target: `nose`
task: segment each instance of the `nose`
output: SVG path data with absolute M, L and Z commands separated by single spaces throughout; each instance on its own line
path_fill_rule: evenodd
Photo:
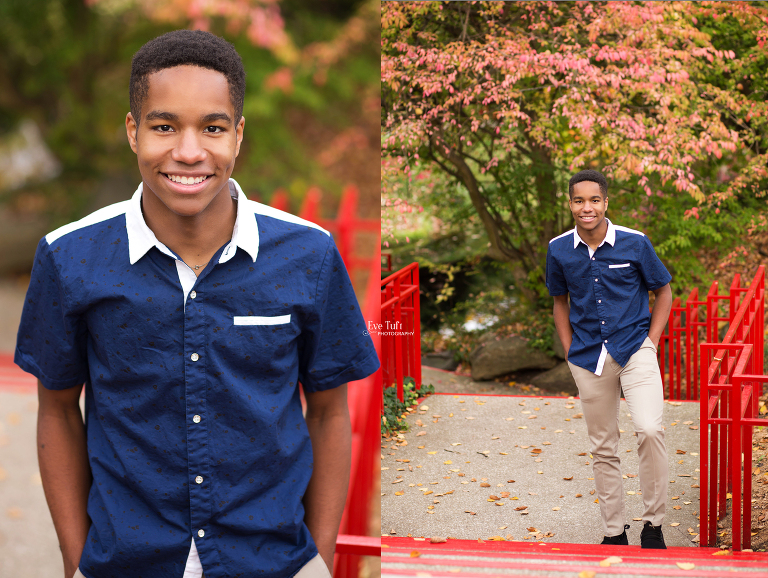
M 186 130 L 182 131 L 172 152 L 172 159 L 180 163 L 192 165 L 204 161 L 206 158 L 207 154 L 201 143 L 201 136 L 195 130 Z

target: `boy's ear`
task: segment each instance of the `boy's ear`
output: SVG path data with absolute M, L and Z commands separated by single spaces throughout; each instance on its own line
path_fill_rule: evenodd
M 134 119 L 131 112 L 128 112 L 126 116 L 126 130 L 129 143 L 134 153 L 137 153 L 137 137 L 136 139 L 138 125 Z
M 239 156 L 240 147 L 243 139 L 245 119 L 242 115 L 239 121 L 236 126 L 236 144 L 235 157 Z

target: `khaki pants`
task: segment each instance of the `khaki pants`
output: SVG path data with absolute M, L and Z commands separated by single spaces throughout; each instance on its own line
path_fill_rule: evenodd
M 319 554 L 318 554 L 300 569 L 298 573 L 294 575 L 294 578 L 332 578 L 325 563 Z M 85 578 L 82 573 L 78 569 L 73 577 L 74 578 Z
M 623 533 L 625 521 L 623 481 L 618 453 L 618 444 L 620 435 L 618 423 L 621 384 L 637 436 L 639 464 L 639 478 L 644 508 L 642 520 L 651 522 L 655 526 L 661 525 L 665 514 L 668 482 L 668 461 L 662 424 L 663 404 L 663 388 L 655 349 L 650 339 L 646 338 L 640 349 L 629 360 L 623 368 L 608 353 L 601 377 L 568 362 L 578 388 L 593 455 L 593 470 L 605 536 L 615 536 Z

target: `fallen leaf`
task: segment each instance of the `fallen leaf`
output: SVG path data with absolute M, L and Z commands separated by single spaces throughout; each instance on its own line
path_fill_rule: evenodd
M 444 465 L 451 465 L 452 463 L 452 461 L 450 460 L 446 460 L 445 462 L 444 460 Z
M 678 449 L 677 451 L 676 449 L 676 453 L 679 454 L 686 454 L 687 452 L 683 450 Z
M 491 487 L 491 484 L 483 482 L 483 483 L 480 484 L 480 487 Z
M 681 524 L 677 522 L 673 523 L 671 523 L 670 526 L 675 527 L 679 526 Z
M 472 515 L 476 515 L 476 513 L 468 510 L 466 510 L 465 513 L 468 513 Z
M 515 480 L 507 480 L 507 483 L 515 483 Z
M 508 526 L 506 525 L 504 526 L 502 526 L 497 529 L 503 530 L 507 528 Z
M 420 552 L 413 550 L 415 551 L 411 551 L 410 556 L 412 558 L 418 557 L 420 556 Z
M 582 494 L 578 493 L 580 494 L 576 494 L 575 497 L 578 498 L 582 497 Z
M 673 509 L 678 510 L 682 509 L 681 508 L 681 506 L 673 506 Z
M 554 507 L 553 506 L 552 511 L 558 511 L 562 508 L 558 507 Z
M 720 550 L 718 551 L 713 553 L 712 555 L 717 556 L 729 555 L 731 551 L 727 550 Z
M 447 542 L 447 538 L 443 537 L 434 536 L 430 538 L 430 542 L 433 543 L 445 543 Z
M 12 507 L 7 510 L 7 516 L 12 519 L 19 519 L 23 517 L 23 512 L 20 508 L 16 507 Z
M 437 453 L 436 451 L 431 451 L 426 453 L 429 453 L 427 454 L 433 455 Z
M 495 502 L 495 505 L 499 506 L 503 506 L 504 504 L 504 502 Z
M 573 480 L 573 476 L 569 476 L 571 477 L 564 477 L 563 480 L 569 481 Z
M 400 491 L 401 492 L 395 492 L 396 497 L 397 496 L 401 496 L 404 495 L 404 492 Z
M 585 571 L 581 571 L 578 575 L 578 578 L 593 578 L 597 575 L 595 571 L 587 570 L 583 570 Z
M 399 479 L 392 482 L 392 484 L 394 484 L 399 483 L 404 481 L 403 479 Z
M 498 496 L 492 495 L 488 497 L 490 498 L 489 499 L 493 501 L 496 501 L 500 499 Z
M 534 527 L 530 527 L 526 529 L 528 530 L 526 531 L 531 532 L 537 532 L 538 530 Z
M 533 449 L 531 451 L 532 454 L 538 454 L 542 453 L 542 450 L 537 448 Z
M 515 508 L 515 511 L 522 511 L 527 509 L 527 506 L 520 506 Z
M 510 494 L 509 492 L 501 492 L 500 494 L 501 498 L 508 498 Z
M 428 433 L 425 431 L 421 431 L 416 434 L 416 437 L 425 435 Z
M 501 536 L 492 536 L 488 538 L 487 539 L 487 540 L 492 541 L 504 541 L 505 539 Z
M 687 570 L 691 570 L 695 568 L 695 564 L 694 563 L 684 562 L 677 562 L 676 564 L 680 569 Z

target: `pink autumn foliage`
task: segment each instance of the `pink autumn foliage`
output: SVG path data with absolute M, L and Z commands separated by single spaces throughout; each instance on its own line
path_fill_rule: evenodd
M 736 2 L 611 2 L 607 3 L 473 2 L 468 9 L 479 12 L 489 33 L 443 42 L 434 33 L 422 30 L 419 23 L 428 18 L 440 19 L 446 5 L 435 2 L 382 2 L 381 83 L 393 99 L 382 122 L 382 160 L 400 158 L 400 169 L 410 174 L 418 148 L 436 142 L 447 159 L 454 151 L 472 157 L 480 174 L 493 170 L 520 143 L 543 148 L 553 161 L 573 172 L 588 167 L 597 159 L 610 159 L 603 169 L 614 181 L 637 182 L 649 197 L 655 193 L 650 181 L 667 185 L 701 203 L 712 201 L 696 173 L 697 164 L 712 159 L 739 158 L 743 168 L 733 177 L 726 196 L 747 188 L 768 176 L 768 154 L 754 152 L 745 140 L 749 119 L 768 118 L 768 103 L 751 100 L 737 91 L 729 91 L 700 83 L 705 71 L 734 71 L 741 55 L 713 47 L 707 34 L 695 26 L 701 18 L 729 15 L 755 34 L 761 48 L 768 37 L 766 10 L 753 4 Z M 696 207 L 685 214 L 699 219 Z M 512 10 L 516 17 L 512 26 L 507 18 Z

